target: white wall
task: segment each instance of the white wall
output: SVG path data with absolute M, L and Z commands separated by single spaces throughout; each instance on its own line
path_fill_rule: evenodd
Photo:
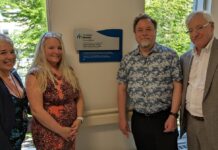
M 81 128 L 77 142 L 77 150 L 131 150 L 135 149 L 132 137 L 126 139 L 120 132 L 118 128 L 117 119 L 116 84 L 116 74 L 119 64 L 118 62 L 104 63 L 79 63 L 78 53 L 74 50 L 73 35 L 73 30 L 77 28 L 89 28 L 95 30 L 114 28 L 119 28 L 123 29 L 123 54 L 125 54 L 133 49 L 136 45 L 133 33 L 132 32 L 132 23 L 135 16 L 144 12 L 144 0 L 47 0 L 49 30 L 62 33 L 70 62 L 74 68 L 79 79 L 85 97 L 86 107 L 86 120 Z M 207 0 L 211 5 L 207 5 L 207 10 L 211 11 L 212 15 L 215 20 L 215 36 L 218 37 L 218 9 L 216 8 L 218 5 L 218 0 Z M 203 7 L 200 3 L 198 7 Z
M 136 45 L 134 35 L 132 31 L 133 18 L 140 13 L 144 13 L 144 0 L 47 0 L 47 8 L 48 14 L 49 30 L 62 33 L 69 60 L 75 70 L 80 82 L 84 94 L 86 105 L 86 119 L 80 131 L 77 145 L 79 150 L 133 150 L 134 146 L 132 138 L 126 139 L 120 132 L 118 128 L 117 107 L 117 88 L 116 75 L 119 64 L 119 62 L 92 63 L 80 63 L 78 53 L 74 50 L 73 35 L 73 30 L 77 28 L 87 28 L 97 30 L 115 28 L 123 29 L 123 54 L 125 54 L 133 49 Z

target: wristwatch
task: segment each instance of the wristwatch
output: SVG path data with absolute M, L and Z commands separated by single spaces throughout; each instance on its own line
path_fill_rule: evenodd
M 78 120 L 82 121 L 81 122 L 82 124 L 84 120 L 85 119 L 81 116 L 78 116 L 77 119 Z
M 171 115 L 175 117 L 176 118 L 178 118 L 178 113 L 170 112 L 169 115 Z

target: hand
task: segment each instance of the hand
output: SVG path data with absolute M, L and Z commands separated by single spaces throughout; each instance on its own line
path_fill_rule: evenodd
M 164 125 L 164 132 L 174 132 L 176 130 L 177 126 L 177 120 L 174 116 L 170 115 L 169 116 L 166 121 Z
M 130 129 L 127 121 L 125 120 L 120 120 L 119 123 L 119 127 L 122 133 L 128 138 L 129 136 Z
M 80 121 L 82 120 L 76 119 L 71 126 L 72 131 L 71 132 L 72 137 L 71 135 L 70 139 L 71 140 L 73 140 L 71 141 L 75 140 L 76 137 L 78 133 L 79 128 L 82 122 Z
M 72 130 L 77 132 L 82 122 L 80 121 L 82 120 L 76 119 L 71 126 L 71 128 L 74 129 Z
M 59 133 L 59 135 L 65 139 L 65 140 L 69 141 L 69 139 L 72 135 L 72 133 L 73 129 L 70 127 L 61 127 L 61 129 Z

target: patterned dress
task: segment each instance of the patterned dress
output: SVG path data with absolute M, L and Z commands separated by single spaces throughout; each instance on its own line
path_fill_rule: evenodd
M 26 131 L 27 131 L 28 121 L 27 115 L 28 107 L 28 102 L 27 97 L 22 98 L 18 98 L 12 95 L 12 101 L 15 107 L 15 125 L 12 130 L 9 139 L 11 145 L 13 150 L 19 150 L 21 149 L 21 145 L 25 137 Z
M 70 127 L 73 123 L 77 116 L 76 117 L 77 112 L 76 105 L 78 99 L 79 93 L 78 91 L 74 91 L 71 85 L 63 79 L 61 79 L 62 83 L 59 89 L 55 88 L 55 86 L 49 79 L 47 87 L 44 93 L 43 94 L 43 104 L 44 108 L 61 126 L 65 126 Z M 37 150 L 75 150 L 75 141 L 67 141 L 57 134 L 48 129 L 39 123 L 36 119 L 37 118 L 33 118 L 32 126 L 31 130 L 32 130 L 33 141 Z

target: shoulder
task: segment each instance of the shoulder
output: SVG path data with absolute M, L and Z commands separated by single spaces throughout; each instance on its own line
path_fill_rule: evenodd
M 36 84 L 38 78 L 40 73 L 41 73 L 43 69 L 38 67 L 32 67 L 34 68 L 30 68 L 26 76 L 26 87 L 28 85 L 32 85 Z
M 192 54 L 192 49 L 189 50 L 180 56 L 181 59 L 183 59 L 191 56 Z
M 217 43 L 218 43 L 218 39 L 216 38 L 214 38 L 214 42 Z
M 33 67 L 31 68 L 30 68 L 27 74 L 27 76 L 31 75 L 35 76 L 39 74 L 41 72 L 42 72 L 43 69 L 39 67 Z
M 186 52 L 180 56 L 180 62 L 183 67 L 186 66 L 188 66 L 190 61 L 192 58 L 192 50 L 190 50 Z
M 218 45 L 218 39 L 216 38 L 214 38 L 212 45 L 212 49 L 217 49 Z
M 163 45 L 159 44 L 156 43 L 155 48 L 154 46 L 154 51 L 156 51 L 165 54 L 163 55 L 168 55 L 177 56 L 177 52 L 171 48 L 168 47 Z
M 20 78 L 19 74 L 18 74 L 16 69 L 14 67 L 11 71 L 11 75 L 12 73 L 15 77 L 20 79 Z
M 8 92 L 5 86 L 1 80 L 0 82 L 0 103 L 3 99 L 3 96 L 4 98 L 7 94 L 8 96 Z
M 23 85 L 22 80 L 20 76 L 17 72 L 17 70 L 13 68 L 11 72 L 16 79 L 17 79 L 19 83 L 23 88 Z
M 135 57 L 135 56 L 139 55 L 139 49 L 137 48 L 124 55 L 122 61 L 126 61 L 130 59 Z

